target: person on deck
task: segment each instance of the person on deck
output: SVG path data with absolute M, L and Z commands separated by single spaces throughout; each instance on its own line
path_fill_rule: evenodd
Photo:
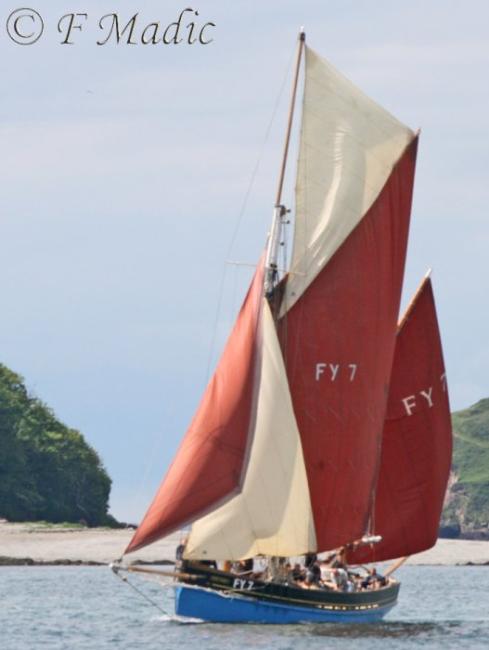
M 338 588 L 334 579 L 334 571 L 336 570 L 331 567 L 330 562 L 332 558 L 326 558 L 326 560 L 320 563 L 321 579 L 321 583 L 325 588 L 335 590 Z
M 308 553 L 303 557 L 305 557 L 304 564 L 307 570 L 317 559 L 317 555 L 314 553 Z
M 342 569 L 347 569 L 346 547 L 344 546 L 338 550 L 334 559 L 331 565 L 333 568 Z
M 177 547 L 176 549 L 175 556 L 176 560 L 175 562 L 175 566 L 177 569 L 181 567 L 183 560 L 183 556 L 188 540 L 188 536 L 185 536 L 181 538 L 180 543 Z
M 234 573 L 238 575 L 243 576 L 250 575 L 253 571 L 254 563 L 252 558 L 248 558 L 250 559 L 245 559 L 237 561 L 234 565 Z
M 310 589 L 313 588 L 318 588 L 320 583 L 321 575 L 321 571 L 318 561 L 313 561 L 315 562 L 310 563 L 306 571 L 305 586 Z
M 347 571 L 343 568 L 334 568 L 334 582 L 336 583 L 338 591 L 347 591 L 348 576 Z
M 379 576 L 377 574 L 376 568 L 372 568 L 369 572 L 365 579 L 362 581 L 361 585 L 362 589 L 373 589 L 378 588 L 378 580 Z M 385 581 L 385 577 L 381 579 Z
M 295 583 L 303 583 L 305 579 L 306 575 L 304 570 L 299 563 L 295 563 L 290 574 L 291 581 Z

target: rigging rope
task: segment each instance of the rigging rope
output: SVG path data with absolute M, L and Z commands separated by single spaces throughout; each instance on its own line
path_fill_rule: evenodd
M 126 576 L 120 575 L 119 569 L 115 564 L 110 564 L 109 566 L 114 574 L 123 582 L 129 586 L 143 598 L 154 607 L 161 613 L 166 616 L 173 617 L 170 613 L 161 607 L 152 599 L 140 589 L 130 582 Z
M 230 241 L 227 255 L 220 282 L 217 305 L 213 327 L 206 370 L 205 384 L 208 383 L 217 333 L 219 317 L 221 313 L 227 267 L 227 261 L 233 249 L 255 180 L 276 115 L 289 73 L 293 57 L 293 52 L 287 64 L 286 69 L 273 109 L 260 149 L 258 156 L 249 181 Z M 141 476 L 136 494 L 136 502 L 140 501 L 148 478 L 153 469 L 157 456 L 156 451 L 160 438 L 157 431 L 154 435 L 151 451 Z M 168 429 L 168 419 L 171 425 L 175 422 L 176 409 L 176 402 L 173 403 L 166 421 L 166 429 Z M 237 279 L 237 270 L 235 270 L 233 293 L 233 313 L 235 310 L 235 302 Z
M 294 56 L 293 51 L 286 66 L 286 69 L 274 106 L 271 117 L 266 130 L 258 156 L 249 181 L 230 241 L 226 258 L 226 260 L 230 258 L 248 202 L 264 152 L 276 115 L 278 108 L 286 83 Z M 224 265 L 219 288 L 218 298 L 212 334 L 206 371 L 206 378 L 205 383 L 207 384 L 209 380 L 210 372 L 215 344 L 219 318 L 222 306 L 225 280 L 227 268 L 227 261 Z

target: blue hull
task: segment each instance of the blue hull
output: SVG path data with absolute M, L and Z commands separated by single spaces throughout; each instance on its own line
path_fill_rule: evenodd
M 221 595 L 217 592 L 180 586 L 176 588 L 175 599 L 176 615 L 218 623 L 251 623 L 272 624 L 317 623 L 321 622 L 330 623 L 336 622 L 343 623 L 367 623 L 380 621 L 396 603 L 392 602 L 387 605 L 365 610 L 360 609 L 346 611 L 339 609 L 334 610 L 323 608 L 272 603 L 265 600 L 236 596 Z

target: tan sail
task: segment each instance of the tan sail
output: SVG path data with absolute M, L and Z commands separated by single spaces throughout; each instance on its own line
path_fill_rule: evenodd
M 306 474 L 300 438 L 293 410 L 282 355 L 269 305 L 264 298 L 262 310 L 262 340 L 260 383 L 258 391 L 256 423 L 249 461 L 242 490 L 234 498 L 193 524 L 185 554 L 186 558 L 238 559 L 252 557 L 259 554 L 285 556 L 302 554 L 317 549 Z
M 414 133 L 357 88 L 310 48 L 306 46 L 306 62 L 303 110 L 296 189 L 296 214 L 293 253 L 285 297 L 282 303 L 282 314 L 291 308 L 371 207 L 406 147 L 414 139 Z

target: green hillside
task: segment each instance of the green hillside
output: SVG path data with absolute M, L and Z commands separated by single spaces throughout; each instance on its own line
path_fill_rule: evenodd
M 0 516 L 11 521 L 26 521 L 45 520 L 51 522 L 85 522 L 89 525 L 102 525 L 114 521 L 107 514 L 111 481 L 95 450 L 87 444 L 79 432 L 62 424 L 47 406 L 28 393 L 21 377 L 0 363 Z
M 453 469 L 452 482 L 444 512 L 443 521 L 447 524 L 459 524 L 463 532 L 488 528 L 489 522 L 489 399 L 484 399 L 467 409 L 454 413 L 452 417 L 454 438 Z

